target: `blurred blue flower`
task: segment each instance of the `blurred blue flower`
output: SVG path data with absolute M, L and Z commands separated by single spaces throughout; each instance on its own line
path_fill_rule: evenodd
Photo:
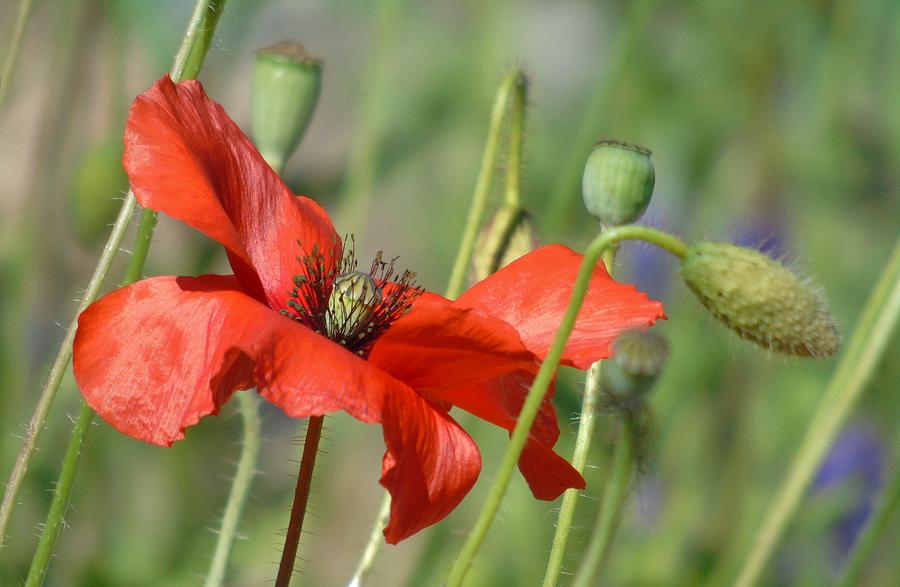
M 850 483 L 859 484 L 858 500 L 848 512 L 839 519 L 834 529 L 834 538 L 841 557 L 847 554 L 852 547 L 856 538 L 870 515 L 873 505 L 883 481 L 884 463 L 884 446 L 872 428 L 863 424 L 856 423 L 847 426 L 836 441 L 820 467 L 811 490 L 816 492 Z

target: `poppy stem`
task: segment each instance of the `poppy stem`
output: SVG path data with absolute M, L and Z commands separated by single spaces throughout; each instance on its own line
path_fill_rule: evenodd
M 535 419 L 560 362 L 563 350 L 574 327 L 577 316 L 583 304 L 596 264 L 607 250 L 625 240 L 641 240 L 660 247 L 680 258 L 686 253 L 687 247 L 681 240 L 668 233 L 645 226 L 627 225 L 609 229 L 597 236 L 587 248 L 565 313 L 550 348 L 530 389 L 521 410 L 508 447 L 484 505 L 474 526 L 455 561 L 447 581 L 447 587 L 460 587 L 496 516 L 520 457 Z
M 129 191 L 126 196 L 94 272 L 89 282 L 75 316 L 71 322 L 50 371 L 29 424 L 0 506 L 0 547 L 2 547 L 13 506 L 36 445 L 37 439 L 44 427 L 52 403 L 70 364 L 73 343 L 77 326 L 77 316 L 95 300 L 115 258 L 130 222 L 136 203 L 133 192 Z M 226 0 L 198 0 L 171 72 L 173 81 L 195 78 L 201 67 Z M 68 504 L 84 436 L 89 427 L 75 424 L 69 446 L 77 446 L 80 452 L 67 451 L 53 503 Z M 139 239 L 124 282 L 128 283 L 140 277 L 152 234 L 153 225 L 139 230 Z M 55 514 L 56 509 L 51 509 L 39 542 L 37 554 L 47 547 L 51 550 L 64 513 Z M 49 555 L 40 574 L 42 579 L 50 559 Z M 72 476 L 68 483 L 62 483 L 66 475 Z M 82 414 L 91 410 L 86 406 L 82 406 Z M 147 245 L 140 245 L 142 237 Z
M 0 106 L 1 108 L 8 93 L 10 84 L 24 36 L 24 34 L 31 12 L 33 4 L 33 0 L 20 0 L 15 26 L 10 43 L 9 47 L 6 54 L 0 74 Z
M 287 529 L 283 551 L 276 580 L 275 587 L 289 587 L 290 582 L 294 567 L 300 537 L 305 516 L 310 492 L 311 482 L 324 420 L 324 416 L 311 416 L 308 423 L 289 524 Z
M 626 418 L 622 418 L 620 437 L 616 445 L 612 467 L 612 472 L 609 487 L 605 492 L 597 522 L 589 542 L 585 556 L 572 583 L 573 587 L 588 587 L 596 585 L 603 565 L 607 559 L 611 542 L 622 516 L 634 460 L 634 431 L 631 422 Z

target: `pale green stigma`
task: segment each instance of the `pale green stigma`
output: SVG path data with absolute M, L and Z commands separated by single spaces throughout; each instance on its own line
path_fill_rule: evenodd
M 331 294 L 328 301 L 328 311 L 326 315 L 326 330 L 329 337 L 340 340 L 352 335 L 357 331 L 358 327 L 367 323 L 373 311 L 382 301 L 382 292 L 370 274 L 354 271 L 337 276 L 334 280 Z

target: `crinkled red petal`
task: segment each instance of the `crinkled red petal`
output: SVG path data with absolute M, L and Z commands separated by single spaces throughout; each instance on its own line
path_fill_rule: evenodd
M 207 96 L 199 82 L 190 81 L 174 84 L 166 75 L 134 101 L 126 124 L 124 163 L 136 198 L 142 206 L 163 212 L 199 230 L 227 247 L 234 270 L 245 291 L 274 308 L 285 308 L 294 276 L 299 272 L 296 257 L 318 247 L 331 262 L 340 255 L 341 242 L 324 210 L 309 198 L 293 195 L 221 106 Z
M 466 291 L 453 304 L 458 307 L 480 309 L 514 326 L 529 349 L 541 358 L 546 356 L 568 305 L 583 256 L 561 245 L 549 245 L 540 248 L 506 266 Z M 646 328 L 664 316 L 662 305 L 629 285 L 620 284 L 611 278 L 602 264 L 598 263 L 593 273 L 587 294 L 564 352 L 562 363 L 586 370 L 593 362 L 611 355 L 611 344 L 620 333 L 637 328 Z

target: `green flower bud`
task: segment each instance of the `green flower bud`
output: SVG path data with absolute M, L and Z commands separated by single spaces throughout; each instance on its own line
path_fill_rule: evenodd
M 609 226 L 633 223 L 643 214 L 649 205 L 655 182 L 655 170 L 650 158 L 651 152 L 644 148 L 615 141 L 603 141 L 596 145 L 585 166 L 583 178 L 583 198 L 586 209 L 604 225 Z
M 703 305 L 717 318 L 742 337 L 775 351 L 795 356 L 830 357 L 838 351 L 840 340 L 834 323 L 819 292 L 808 282 L 800 278 L 784 266 L 758 251 L 724 243 L 703 243 L 690 247 L 681 261 L 681 276 Z
M 276 171 L 280 171 L 286 161 L 298 146 L 311 120 L 320 93 L 322 62 L 308 53 L 301 43 L 285 41 L 272 46 L 258 50 L 256 56 L 252 100 L 252 127 L 255 144 L 266 160 Z
M 82 156 L 75 169 L 69 204 L 70 216 L 77 239 L 86 245 L 92 245 L 109 233 L 109 226 L 113 223 L 121 204 L 120 198 L 128 188 L 128 179 L 121 162 L 123 150 L 121 138 L 105 141 L 88 149 Z
M 634 330 L 623 333 L 613 342 L 613 358 L 604 362 L 601 372 L 602 384 L 604 389 L 618 396 L 627 397 L 640 397 L 645 395 L 654 385 L 668 358 L 669 352 L 668 345 L 664 337 L 653 331 Z
M 382 300 L 382 292 L 372 277 L 368 274 L 357 271 L 343 274 L 335 278 L 328 304 L 328 312 L 326 316 L 326 324 L 327 334 L 333 338 L 349 337 L 354 334 L 357 327 L 366 326 L 373 311 Z
M 505 205 L 496 211 L 492 218 L 485 224 L 477 239 L 470 272 L 470 280 L 475 283 L 484 279 L 506 265 L 537 248 L 539 244 L 536 233 L 528 213 L 517 205 Z

